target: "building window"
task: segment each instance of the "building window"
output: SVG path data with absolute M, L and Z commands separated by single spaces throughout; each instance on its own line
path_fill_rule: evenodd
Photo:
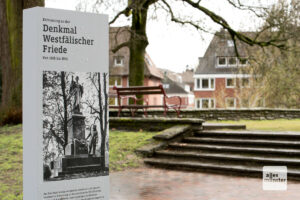
M 241 107 L 244 108 L 249 108 L 249 100 L 247 99 L 242 99 L 241 102 Z
M 208 89 L 209 87 L 209 79 L 202 79 L 202 89 Z
M 215 88 L 215 79 L 213 78 L 200 78 L 196 79 L 196 89 L 201 90 L 214 90 Z
M 201 105 L 202 104 L 201 108 L 207 109 L 208 107 L 209 109 L 209 99 L 202 99 Z
M 116 106 L 118 103 L 117 98 L 110 97 L 109 100 L 109 105 L 111 105 Z
M 110 87 L 115 86 L 122 86 L 121 81 L 122 83 L 122 77 L 118 76 L 111 76 L 113 77 L 109 77 L 109 86 L 112 86 Z
M 228 62 L 229 66 L 237 66 L 237 58 L 235 57 L 229 57 Z
M 198 98 L 198 100 L 196 100 L 196 108 L 199 108 L 197 109 L 201 108 L 201 102 Z
M 190 92 L 190 90 L 191 92 L 190 85 L 185 84 L 184 88 L 186 92 Z
M 248 59 L 246 58 L 240 58 L 239 61 L 239 65 L 247 65 L 248 63 Z
M 208 109 L 215 108 L 215 99 L 211 98 L 199 98 L 201 99 L 196 99 L 196 108 L 199 109 Z
M 202 87 L 201 86 L 200 83 L 200 79 L 196 79 L 196 83 L 197 81 L 196 86 L 198 88 Z
M 169 84 L 163 84 L 163 88 L 165 89 L 169 89 Z
M 227 58 L 225 57 L 218 57 L 218 66 L 227 66 Z
M 236 99 L 234 98 L 225 98 L 226 108 L 236 108 Z
M 210 81 L 210 88 L 213 89 L 215 88 L 215 79 L 211 78 Z
M 114 66 L 124 66 L 124 56 L 115 56 L 114 59 Z
M 241 78 L 241 87 L 245 87 L 249 88 L 250 86 L 250 82 L 249 78 Z
M 229 47 L 233 47 L 234 45 L 234 41 L 232 40 L 227 40 L 227 46 Z
M 233 78 L 226 78 L 226 88 L 234 88 L 235 86 L 235 79 Z
M 265 107 L 265 100 L 266 99 L 262 98 L 258 100 L 257 99 L 256 106 L 257 107 Z

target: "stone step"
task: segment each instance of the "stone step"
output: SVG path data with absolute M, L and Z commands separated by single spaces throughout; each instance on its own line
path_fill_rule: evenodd
M 300 156 L 300 150 L 298 149 L 291 149 L 264 147 L 266 148 L 250 147 L 244 147 L 224 145 L 214 145 L 198 144 L 186 143 L 182 143 L 176 142 L 178 143 L 173 143 L 169 144 L 169 148 L 176 149 L 185 150 L 185 149 L 189 150 L 193 149 L 194 150 L 203 150 L 220 152 L 229 152 L 250 153 L 271 154 L 278 155 L 279 155 Z
M 263 168 L 262 167 L 242 165 L 232 164 L 222 164 L 208 161 L 206 162 L 189 161 L 176 159 L 158 158 L 149 158 L 144 160 L 145 163 L 153 166 L 174 169 L 178 169 L 198 171 L 211 172 L 223 174 L 230 175 L 236 174 L 244 176 L 249 176 L 262 177 Z M 288 179 L 299 180 L 300 180 L 300 169 L 294 168 L 288 168 Z
M 279 132 L 259 131 L 255 131 L 237 130 L 205 130 L 201 131 L 195 131 L 195 136 L 200 137 L 211 137 L 230 138 L 244 138 L 263 139 L 267 138 L 278 139 L 295 140 L 296 138 L 299 142 L 300 140 L 300 132 Z
M 300 148 L 300 141 L 294 141 L 285 140 L 287 141 L 281 140 L 275 140 L 267 139 L 269 140 L 263 139 L 251 139 L 243 138 L 245 139 L 227 138 L 207 137 L 187 137 L 183 139 L 183 142 L 190 143 L 215 144 L 215 145 L 222 144 L 228 144 L 242 146 L 272 146 L 290 148 Z
M 203 152 L 195 151 L 186 151 L 166 150 L 162 150 L 160 151 L 156 151 L 156 157 L 161 157 L 165 158 L 169 157 L 174 158 L 179 158 L 187 160 L 209 160 L 220 161 L 228 163 L 233 163 L 231 162 L 240 163 L 251 163 L 256 165 L 260 165 L 262 166 L 268 164 L 274 165 L 291 166 L 297 166 L 300 168 L 300 158 L 280 157 L 261 155 L 238 154 L 222 153 Z
M 224 129 L 246 129 L 246 125 L 240 125 L 232 124 L 228 124 L 212 123 L 205 123 L 207 122 L 203 123 L 203 129 L 205 130 L 209 130 Z

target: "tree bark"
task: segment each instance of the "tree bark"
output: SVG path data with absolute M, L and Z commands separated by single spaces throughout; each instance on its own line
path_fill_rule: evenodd
M 100 129 L 101 139 L 100 154 L 101 162 L 100 160 L 101 165 L 101 169 L 104 169 L 105 163 L 105 144 L 103 149 L 103 141 L 105 142 L 105 135 L 104 125 L 105 125 L 103 113 L 105 112 L 104 107 L 102 103 L 101 86 L 101 74 L 99 73 L 97 73 L 98 92 L 98 96 L 99 114 L 99 119 Z
M 146 33 L 147 16 L 148 10 L 148 6 L 140 2 L 137 2 L 135 6 L 133 7 L 132 12 L 132 20 L 130 44 L 130 48 L 129 77 L 129 85 L 132 86 L 139 86 L 143 85 L 144 79 L 144 68 L 145 62 L 144 60 L 145 50 L 148 44 L 148 41 Z
M 103 129 L 103 131 L 101 131 L 101 159 L 102 157 L 101 168 L 104 169 L 105 167 L 105 160 L 106 162 L 105 156 L 106 158 L 105 154 L 106 138 L 107 134 L 108 114 L 108 101 L 107 86 L 107 73 L 104 73 L 103 76 L 103 85 L 104 95 L 103 110 L 104 110 L 102 123 Z
M 66 85 L 65 76 L 65 72 L 62 71 L 61 74 L 61 87 L 62 91 L 63 105 L 63 121 L 64 121 L 63 125 L 64 137 L 64 141 L 65 141 L 63 145 L 64 155 L 65 153 L 65 149 L 68 143 L 68 107 L 67 109 L 68 104 L 67 99 L 68 99 L 66 95 Z
M 1 104 L 0 109 L 1 113 L 6 112 L 11 109 L 17 110 L 21 111 L 22 107 L 22 13 L 23 9 L 32 7 L 37 6 L 44 6 L 44 0 L 0 0 L 0 66 L 2 73 L 2 87 Z

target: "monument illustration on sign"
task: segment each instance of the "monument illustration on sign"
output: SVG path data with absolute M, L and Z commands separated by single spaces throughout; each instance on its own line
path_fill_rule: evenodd
M 56 71 L 43 71 L 43 99 L 44 151 L 44 181 L 53 181 L 86 177 L 90 177 L 108 175 L 108 163 L 106 163 L 106 151 L 105 146 L 107 139 L 106 135 L 107 131 L 108 116 L 104 114 L 108 109 L 107 80 L 108 76 L 107 73 L 92 73 Z M 101 133 L 99 138 L 98 132 Z M 100 106 L 97 102 L 101 102 Z M 100 138 L 102 142 L 98 142 Z
M 108 113 L 108 16 L 96 14 L 36 7 L 24 10 L 23 17 L 23 130 L 23 200 L 38 200 L 45 199 L 49 200 L 66 199 L 94 199 L 109 200 L 109 153 L 108 144 L 109 140 Z

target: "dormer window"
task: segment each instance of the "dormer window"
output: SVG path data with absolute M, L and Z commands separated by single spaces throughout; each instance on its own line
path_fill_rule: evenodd
M 114 66 L 124 66 L 124 56 L 115 56 L 114 59 Z
M 218 66 L 227 66 L 227 58 L 225 57 L 218 57 Z
M 227 40 L 227 46 L 229 47 L 233 47 L 234 45 L 234 41 L 232 40 Z
M 248 65 L 248 59 L 246 58 L 229 57 L 217 57 L 217 67 L 237 67 L 238 65 L 240 66 L 244 66 Z
M 169 89 L 169 84 L 163 84 L 163 88 L 165 89 Z
M 148 65 L 151 66 L 152 66 L 152 64 L 150 60 L 146 57 L 145 58 L 145 59 Z
M 228 62 L 229 66 L 236 66 L 237 64 L 237 58 L 235 57 L 229 57 Z

